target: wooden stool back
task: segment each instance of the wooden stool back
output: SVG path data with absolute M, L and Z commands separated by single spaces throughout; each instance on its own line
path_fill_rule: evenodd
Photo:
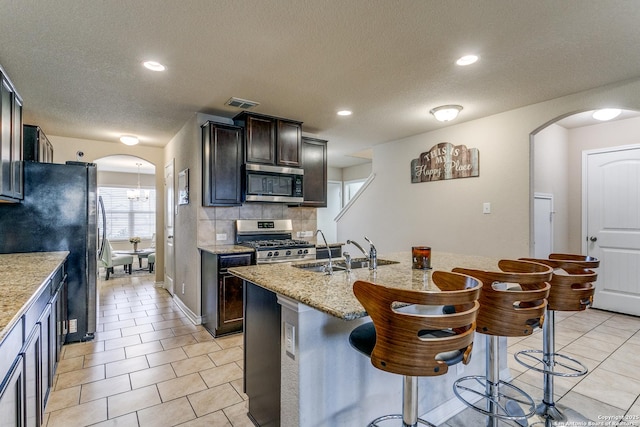
M 480 292 L 480 283 L 472 277 L 449 272 L 437 271 L 432 274 L 433 281 L 441 291 L 423 291 L 392 288 L 364 281 L 355 281 L 354 286 L 354 293 L 372 319 L 376 333 L 376 342 L 371 357 L 371 363 L 378 369 L 407 376 L 433 376 L 445 374 L 448 370 L 448 365 L 442 360 L 438 360 L 438 355 L 446 352 L 459 351 L 463 352 L 463 363 L 468 363 L 471 352 L 475 326 L 475 321 L 479 305 L 477 300 Z M 423 306 L 456 306 L 456 313 L 444 314 L 440 308 L 437 314 L 419 314 L 400 311 L 397 307 L 408 304 L 415 304 Z M 425 337 L 426 332 L 445 331 L 438 337 Z
M 480 308 L 477 319 L 477 332 L 489 335 L 502 336 L 523 336 L 530 335 L 535 327 L 542 325 L 550 287 L 549 282 L 552 276 L 552 269 L 548 266 L 532 262 L 512 260 L 500 260 L 499 265 L 500 271 L 488 271 L 459 268 L 453 270 L 476 278 L 482 282 L 482 288 L 480 296 Z M 509 288 L 510 283 L 518 286 Z
M 550 282 L 551 287 L 548 298 L 548 309 L 559 311 L 578 311 L 585 310 L 593 301 L 593 296 L 595 292 L 595 287 L 593 284 L 597 279 L 597 273 L 589 268 L 595 268 L 600 264 L 597 259 L 580 255 L 560 254 L 552 254 L 558 257 L 555 259 L 546 259 L 520 258 L 523 260 L 541 263 L 551 267 L 554 271 L 552 278 Z

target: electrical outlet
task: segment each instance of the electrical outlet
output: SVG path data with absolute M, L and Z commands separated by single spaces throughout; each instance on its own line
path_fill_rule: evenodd
M 293 359 L 295 359 L 295 326 L 289 323 L 285 322 L 285 350 L 288 355 Z
M 313 231 L 304 231 L 304 236 L 302 237 L 313 237 Z
M 216 234 L 216 240 L 218 241 L 222 241 L 227 240 L 227 234 L 225 233 L 219 233 L 221 234 Z
M 490 214 L 491 212 L 491 204 L 490 202 L 486 202 L 484 203 L 483 204 L 483 214 Z
M 184 296 L 185 292 L 185 285 L 186 284 L 182 283 L 182 293 Z
M 70 319 L 69 322 L 69 333 L 77 333 L 77 319 Z

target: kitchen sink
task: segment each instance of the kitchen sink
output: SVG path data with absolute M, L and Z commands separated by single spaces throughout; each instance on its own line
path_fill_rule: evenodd
M 324 273 L 327 263 L 328 265 L 328 260 L 299 264 L 292 264 L 293 267 L 299 268 L 308 271 Z M 357 259 L 352 259 L 351 264 L 351 269 L 369 268 L 369 260 L 365 258 L 359 258 Z M 332 266 L 334 272 L 345 271 L 346 267 L 344 259 L 340 259 L 333 262 Z M 397 264 L 400 262 L 382 259 L 377 260 L 378 267 L 393 264 Z

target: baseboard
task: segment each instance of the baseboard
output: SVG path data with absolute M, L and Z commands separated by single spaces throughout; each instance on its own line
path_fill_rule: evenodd
M 194 325 L 198 325 L 202 323 L 202 317 L 197 315 L 190 310 L 180 299 L 180 298 L 175 295 L 173 297 L 174 302 L 176 305 Z

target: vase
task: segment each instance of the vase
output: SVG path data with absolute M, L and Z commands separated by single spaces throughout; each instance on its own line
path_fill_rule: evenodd
M 134 252 L 137 252 L 138 250 L 138 243 L 133 243 L 133 248 Z

